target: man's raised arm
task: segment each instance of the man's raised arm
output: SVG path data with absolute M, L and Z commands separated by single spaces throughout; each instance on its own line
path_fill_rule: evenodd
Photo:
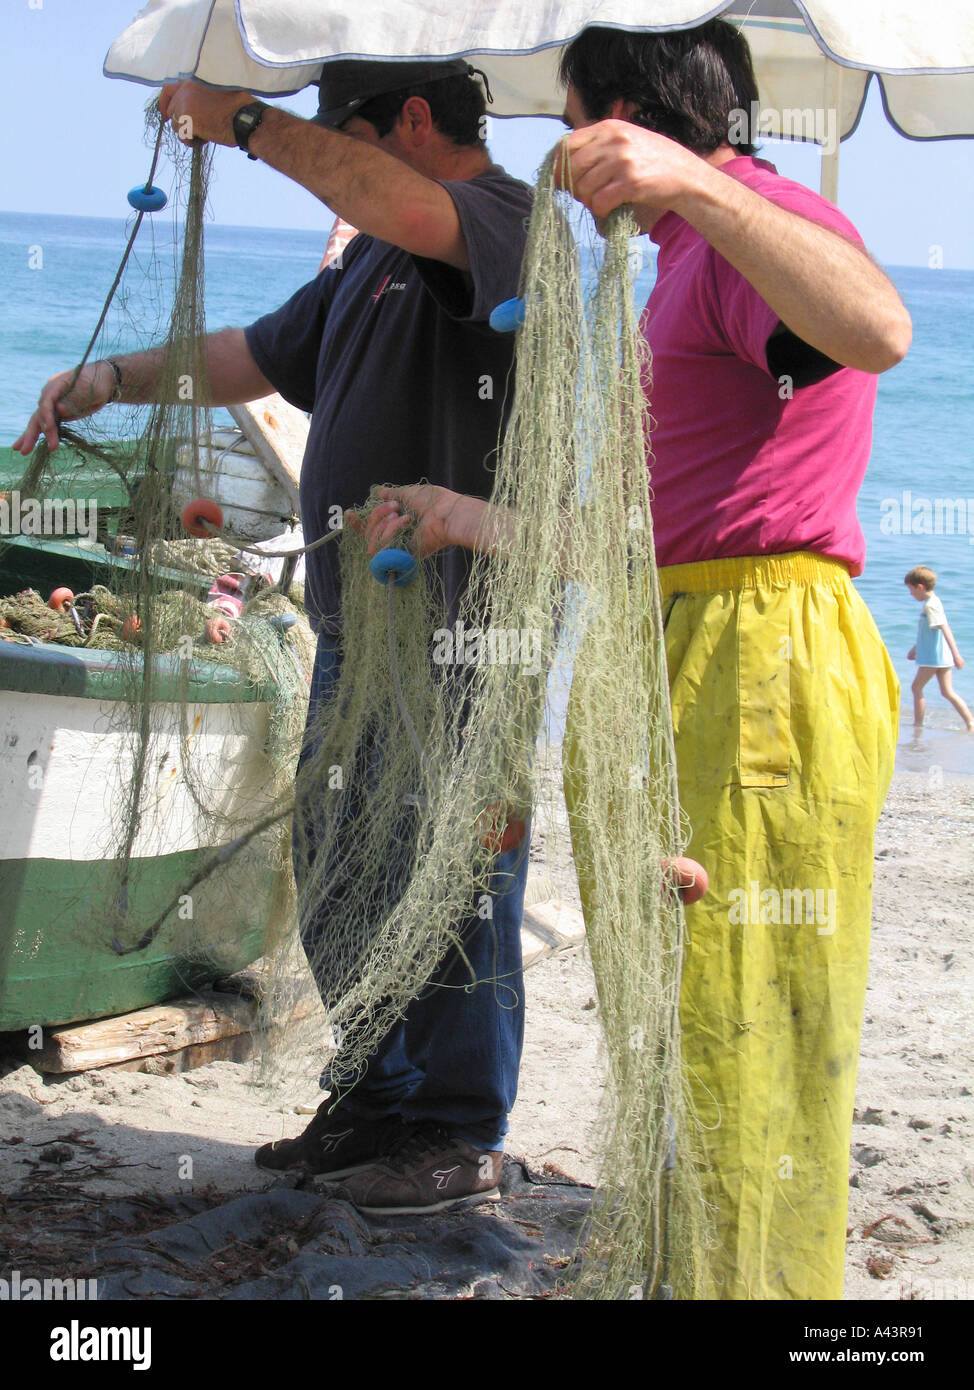
M 600 219 L 622 204 L 631 203 L 645 232 L 667 210 L 684 218 L 750 283 L 792 333 L 837 363 L 873 373 L 883 372 L 904 358 L 912 338 L 911 320 L 893 284 L 863 248 L 834 231 L 777 205 L 719 171 L 720 155 L 700 157 L 669 138 L 614 118 L 576 130 L 563 141 L 571 166 L 563 172 L 564 184 Z
M 441 184 L 376 145 L 337 130 L 327 129 L 278 108 L 266 106 L 260 123 L 249 138 L 248 152 L 300 184 L 358 230 L 419 256 L 441 261 L 462 270 L 469 269 L 469 261 L 454 202 Z M 218 92 L 189 81 L 163 89 L 159 104 L 164 116 L 172 120 L 178 133 L 232 147 L 236 144 L 232 118 L 243 106 L 256 100 L 245 92 Z M 421 144 L 430 136 L 428 107 L 414 100 L 405 105 L 404 139 Z
M 144 351 L 101 360 L 85 366 L 69 394 L 63 394 L 74 378 L 75 369 L 60 373 L 50 379 L 42 390 L 38 406 L 20 437 L 14 443 L 13 448 L 26 456 L 30 454 L 42 432 L 53 450 L 59 444 L 58 423 L 91 416 L 110 403 L 143 404 L 156 400 L 156 389 L 165 364 L 167 348 L 155 347 Z M 259 369 L 249 349 L 243 329 L 231 328 L 207 335 L 208 405 L 223 406 L 258 399 L 272 392 L 274 388 Z

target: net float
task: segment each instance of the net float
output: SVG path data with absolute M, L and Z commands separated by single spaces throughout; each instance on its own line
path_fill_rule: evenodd
M 163 209 L 167 204 L 168 198 L 165 192 L 156 186 L 137 185 L 128 192 L 127 200 L 132 207 L 138 211 L 152 213 Z
M 696 861 L 688 857 L 681 856 L 664 859 L 661 864 L 665 881 L 672 887 L 678 890 L 684 904 L 691 904 L 702 898 L 709 888 L 709 877 L 705 869 Z
M 121 629 L 121 638 L 125 641 L 134 643 L 140 640 L 141 622 L 139 618 L 135 615 L 130 615 L 124 622 Z
M 499 304 L 494 308 L 489 317 L 489 325 L 496 333 L 511 333 L 524 324 L 526 313 L 526 301 L 524 297 L 514 297 Z
M 207 621 L 205 628 L 206 639 L 212 644 L 221 645 L 232 635 L 232 628 L 230 619 L 222 614 Z
M 213 534 L 214 530 L 219 531 L 223 526 L 223 512 L 217 503 L 209 499 L 199 498 L 188 502 L 181 512 L 182 525 L 189 534 L 199 539 L 209 539 Z
M 74 604 L 75 595 L 69 587 L 59 587 L 52 592 L 48 600 L 48 606 L 57 612 L 64 613 Z
M 394 548 L 387 548 L 380 551 L 369 560 L 369 568 L 374 578 L 380 583 L 384 584 L 391 580 L 395 586 L 403 586 L 411 582 L 415 575 L 418 563 L 415 557 L 405 550 Z
M 480 844 L 495 854 L 503 853 L 515 848 L 521 844 L 526 834 L 526 821 L 509 813 L 508 809 L 499 803 L 490 803 L 479 819 L 478 829 Z

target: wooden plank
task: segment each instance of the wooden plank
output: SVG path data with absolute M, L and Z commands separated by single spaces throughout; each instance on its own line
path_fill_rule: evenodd
M 560 899 L 552 899 L 526 908 L 523 915 L 521 934 L 523 968 L 527 968 L 538 961 L 571 948 L 581 943 L 585 936 L 584 920 L 581 911 L 572 904 Z
M 308 434 L 309 423 L 307 417 L 276 393 L 259 400 L 227 407 L 233 418 L 271 474 L 285 487 L 296 511 L 299 509 L 299 488 L 301 467 Z
M 253 1029 L 258 1009 L 253 1001 L 204 989 L 197 998 L 178 1000 L 113 1017 L 46 1031 L 43 1048 L 31 1054 L 29 1059 L 36 1069 L 44 1073 L 74 1072 L 130 1061 L 239 1035 Z
M 46 1030 L 43 1047 L 24 1056 L 40 1073 L 61 1074 L 105 1067 L 137 1068 L 147 1058 L 179 1053 L 180 1057 L 159 1066 L 158 1070 L 185 1070 L 217 1056 L 241 1057 L 250 1051 L 241 1035 L 253 1034 L 258 1024 L 258 1005 L 252 995 L 261 989 L 260 976 L 253 972 L 245 972 L 221 983 L 223 990 L 204 989 L 191 999 L 180 999 L 118 1016 Z M 524 912 L 521 932 L 523 968 L 582 943 L 585 934 L 582 914 L 575 905 L 556 898 L 530 905 Z M 314 1005 L 310 1000 L 299 1001 L 291 1016 L 295 1020 L 307 1014 Z M 226 1050 L 207 1046 L 227 1039 Z M 225 993 L 229 985 L 243 993 Z

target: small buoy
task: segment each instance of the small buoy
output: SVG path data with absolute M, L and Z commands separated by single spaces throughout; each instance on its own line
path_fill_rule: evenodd
M 140 640 L 141 622 L 139 618 L 135 615 L 130 615 L 125 621 L 121 629 L 121 639 L 128 642 L 134 643 Z
M 205 626 L 205 635 L 208 641 L 213 644 L 221 645 L 232 636 L 232 627 L 230 619 L 222 614 L 210 619 Z
M 66 609 L 73 605 L 75 596 L 72 590 L 66 587 L 59 587 L 52 592 L 48 601 L 48 606 L 52 609 L 59 612 L 64 613 Z
M 705 869 L 696 861 L 687 857 L 673 857 L 662 861 L 661 867 L 664 872 L 664 878 L 671 886 L 679 890 L 682 901 L 688 905 L 701 899 L 709 889 L 709 877 Z
M 396 576 L 393 581 L 396 586 L 406 585 L 414 578 L 418 563 L 415 557 L 405 550 L 394 548 L 380 550 L 369 562 L 369 567 L 373 577 L 384 585 L 391 576 Z
M 218 504 L 209 499 L 199 498 L 187 503 L 181 514 L 181 520 L 184 527 L 192 536 L 203 539 L 211 538 L 214 529 L 223 530 L 223 513 Z
M 502 302 L 496 306 L 489 316 L 489 325 L 496 333 L 511 333 L 524 324 L 526 311 L 526 300 L 522 297 L 515 297 Z
M 479 836 L 481 845 L 495 854 L 503 853 L 515 848 L 521 844 L 526 834 L 526 821 L 511 814 L 501 803 L 490 803 L 479 819 Z
M 291 612 L 287 612 L 282 614 L 273 616 L 269 620 L 270 626 L 280 632 L 285 633 L 297 624 L 297 615 Z
M 144 185 L 138 185 L 128 192 L 127 199 L 130 205 L 138 211 L 152 213 L 163 209 L 167 204 L 168 198 L 165 192 L 156 186 L 151 186 L 147 189 Z

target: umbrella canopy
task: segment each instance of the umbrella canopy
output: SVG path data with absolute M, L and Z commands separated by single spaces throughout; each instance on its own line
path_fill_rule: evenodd
M 191 76 L 213 85 L 282 96 L 317 80 L 324 60 L 354 57 L 389 58 L 471 56 L 488 73 L 495 94 L 494 115 L 560 115 L 564 99 L 555 79 L 558 50 L 590 23 L 659 30 L 690 27 L 720 14 L 743 26 L 754 53 L 763 106 L 768 108 L 766 133 L 789 135 L 789 130 L 773 128 L 773 113 L 791 109 L 822 107 L 835 87 L 835 69 L 842 69 L 839 135 L 848 136 L 857 124 L 871 74 L 878 73 L 888 118 L 904 134 L 915 139 L 974 136 L 974 9 L 967 0 L 855 0 L 728 0 L 713 5 L 696 0 L 562 0 L 561 4 L 525 5 L 522 0 L 490 0 L 470 8 L 428 0 L 328 0 L 150 0 L 109 49 L 104 73 L 154 85 Z
M 457 6 L 447 0 L 278 0 L 150 0 L 112 46 L 103 65 L 106 75 L 155 85 L 191 77 L 218 87 L 242 88 L 265 96 L 285 95 L 317 81 L 324 61 L 341 58 L 470 57 L 488 76 L 494 96 L 493 116 L 561 115 L 564 97 L 555 77 L 560 48 L 592 23 L 642 30 L 686 29 L 721 14 L 744 28 L 754 56 L 762 106 L 757 128 L 762 135 L 814 141 L 824 148 L 823 191 L 834 198 L 838 141 L 856 130 L 872 75 L 877 75 L 888 120 L 903 134 L 917 140 L 974 136 L 974 7 L 962 0 L 780 0 L 572 0 L 526 6 L 523 0 L 484 0 L 477 6 Z

